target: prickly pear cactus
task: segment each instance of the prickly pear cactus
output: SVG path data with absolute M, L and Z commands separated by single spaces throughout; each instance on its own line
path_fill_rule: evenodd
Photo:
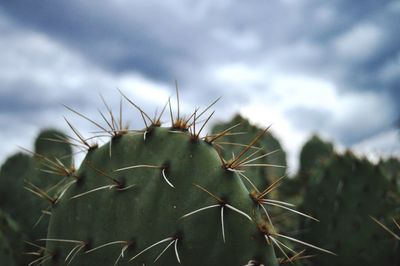
M 5 211 L 18 220 L 22 221 L 29 218 L 28 212 L 30 207 L 30 201 L 28 200 L 31 196 L 24 188 L 24 180 L 28 178 L 28 174 L 31 169 L 33 169 L 33 161 L 30 156 L 22 153 L 18 153 L 6 159 L 0 170 L 0 207 Z
M 25 232 L 30 239 L 36 239 L 47 231 L 47 226 L 46 219 L 40 219 L 50 204 L 40 199 L 48 197 L 49 201 L 51 196 L 56 193 L 56 189 L 55 184 L 64 182 L 63 180 L 69 175 L 64 170 L 70 168 L 72 163 L 72 151 L 71 146 L 67 143 L 62 143 L 66 138 L 65 134 L 55 130 L 51 129 L 41 131 L 35 141 L 35 151 L 31 152 L 32 156 L 20 153 L 15 154 L 6 160 L 1 169 L 0 174 L 0 207 L 10 214 L 20 224 L 22 232 Z
M 255 153 L 259 147 L 261 150 L 257 153 L 260 158 L 252 162 L 252 164 L 268 164 L 272 167 L 264 168 L 250 168 L 245 171 L 254 178 L 254 184 L 258 187 L 264 187 L 270 184 L 275 179 L 285 175 L 286 155 L 279 142 L 269 131 L 268 133 L 264 135 L 252 149 Z M 263 130 L 253 125 L 246 119 L 240 115 L 236 115 L 232 120 L 226 123 L 219 123 L 214 125 L 211 132 L 222 132 L 227 129 L 232 128 L 232 132 L 221 136 L 215 143 L 220 149 L 222 154 L 229 157 L 233 154 L 239 154 L 242 148 L 243 143 L 248 143 Z
M 398 265 L 398 254 L 396 250 L 396 244 L 390 237 L 385 235 L 382 231 L 369 217 L 375 217 L 382 221 L 388 219 L 395 206 L 388 197 L 390 189 L 389 184 L 382 174 L 379 167 L 373 165 L 367 161 L 358 159 L 348 152 L 344 156 L 336 155 L 315 173 L 312 179 L 313 184 L 308 188 L 303 205 L 303 211 L 307 212 L 318 218 L 322 222 L 310 224 L 305 221 L 301 227 L 306 232 L 302 238 L 319 244 L 329 242 L 329 248 L 337 253 L 337 257 L 329 257 L 322 255 L 315 258 L 315 265 L 350 265 Z
M 313 135 L 304 145 L 301 150 L 300 155 L 300 161 L 299 178 L 303 180 L 303 182 L 308 182 L 308 180 L 312 175 L 313 170 L 317 168 L 322 163 L 330 158 L 334 153 L 333 145 L 320 139 L 317 135 Z
M 69 177 L 68 171 L 71 167 L 72 162 L 71 159 L 72 151 L 69 143 L 62 143 L 66 137 L 63 133 L 53 130 L 44 130 L 37 137 L 35 143 L 35 152 L 30 152 L 32 156 L 22 153 L 18 153 L 8 158 L 1 168 L 0 173 L 0 207 L 9 214 L 18 225 L 18 233 L 8 238 L 14 255 L 14 261 L 19 265 L 27 265 L 32 259 L 22 253 L 36 254 L 37 248 L 32 242 L 46 234 L 49 220 L 49 207 L 55 199 L 55 195 L 60 194 L 60 189 L 67 181 Z M 9 224 L 4 222 L 11 220 L 0 216 L 3 222 L 2 225 Z M 35 252 L 31 253 L 33 248 Z
M 299 241 L 274 230 L 272 223 L 266 216 L 268 203 L 280 205 L 279 201 L 269 201 L 268 195 L 276 186 L 279 180 L 264 190 L 249 192 L 244 184 L 241 167 L 253 156 L 241 161 L 249 155 L 250 146 L 245 144 L 240 153 L 232 159 L 224 159 L 215 147 L 214 141 L 224 132 L 201 138 L 200 133 L 205 126 L 198 121 L 207 109 L 201 113 L 196 110 L 191 116 L 183 117 L 178 113 L 175 117 L 170 111 L 172 127 L 161 127 L 160 117 L 152 119 L 135 104 L 128 99 L 140 112 L 146 125 L 145 129 L 136 131 L 123 129 L 121 122 L 111 114 L 108 130 L 96 123 L 101 128 L 110 134 L 110 143 L 100 147 L 90 144 L 82 136 L 81 145 L 87 147 L 88 152 L 79 169 L 74 175 L 75 180 L 66 186 L 64 192 L 54 203 L 47 238 L 40 240 L 46 243 L 46 252 L 42 258 L 44 265 L 151 265 L 261 265 L 276 266 L 280 262 L 287 262 L 290 257 L 277 259 L 274 248 L 281 248 L 284 241 Z M 266 133 L 262 132 L 256 140 Z
M 394 157 L 388 159 L 380 161 L 380 166 L 384 175 L 394 187 L 397 187 L 397 192 L 400 193 L 400 160 Z

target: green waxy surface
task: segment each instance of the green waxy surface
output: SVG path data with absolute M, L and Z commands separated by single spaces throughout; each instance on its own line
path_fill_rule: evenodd
M 263 235 L 257 228 L 257 223 L 262 222 L 260 213 L 240 177 L 224 168 L 213 146 L 201 140 L 193 140 L 187 133 L 166 128 L 153 128 L 146 135 L 145 141 L 143 134 L 133 133 L 113 139 L 111 158 L 108 144 L 89 152 L 78 172 L 79 181 L 70 187 L 60 202 L 54 207 L 49 229 L 48 239 L 67 239 L 86 243 L 80 252 L 75 256 L 70 265 L 113 265 L 125 244 L 119 242 L 85 254 L 84 250 L 89 250 L 114 241 L 133 241 L 119 262 L 120 265 L 152 265 L 154 261 L 167 245 L 176 239 L 178 254 L 183 265 L 244 265 L 253 259 L 267 265 L 277 265 L 273 247 L 267 244 Z M 44 265 L 64 265 L 66 256 L 76 244 L 57 242 L 49 240 L 46 247 L 56 255 Z M 179 265 L 175 252 L 175 241 L 154 264 L 159 265 Z M 120 192 L 117 188 L 100 190 L 75 198 L 73 196 L 101 187 L 115 184 L 105 175 L 115 178 L 122 187 Z M 153 244 L 170 237 L 171 239 L 148 250 L 130 262 L 129 259 Z M 115 170 L 136 165 L 153 165 L 159 168 L 141 167 L 120 171 Z M 216 204 L 219 206 L 195 213 L 187 217 L 182 216 L 196 210 Z M 194 184 L 201 186 L 224 201 L 222 205 L 214 198 Z M 226 242 L 223 241 L 221 223 L 221 209 L 223 205 L 224 230 Z M 252 221 L 241 214 L 229 208 L 224 203 L 234 207 L 250 216 Z M 170 186 L 161 173 L 164 168 L 167 180 L 175 187 Z

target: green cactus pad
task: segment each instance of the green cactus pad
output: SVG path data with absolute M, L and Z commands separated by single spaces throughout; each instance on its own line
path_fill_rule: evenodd
M 320 245 L 325 243 L 327 247 L 337 253 L 337 257 L 321 255 L 315 258 L 315 265 L 365 265 L 397 265 L 396 243 L 391 237 L 385 234 L 382 230 L 370 217 L 375 217 L 380 220 L 386 220 L 395 207 L 388 198 L 389 184 L 382 174 L 379 167 L 373 165 L 367 161 L 355 158 L 352 154 L 347 153 L 343 156 L 335 156 L 315 173 L 303 203 L 303 210 L 311 214 L 320 220 L 320 223 L 304 223 L 301 227 L 306 232 L 302 238 Z
M 170 246 L 157 261 L 156 265 L 179 265 L 179 261 L 184 265 L 244 265 L 253 260 L 266 265 L 278 265 L 271 245 L 267 244 L 256 223 L 261 222 L 257 208 L 239 175 L 224 168 L 214 147 L 201 140 L 194 140 L 189 133 L 162 128 L 152 128 L 144 133 L 131 133 L 112 140 L 112 156 L 109 153 L 109 144 L 89 152 L 79 170 L 76 184 L 72 185 L 63 198 L 54 208 L 49 229 L 47 248 L 54 253 L 54 257 L 45 265 L 64 265 L 64 261 L 71 249 L 78 246 L 79 250 L 70 265 L 113 265 L 121 253 L 125 248 L 124 257 L 119 260 L 120 265 L 150 265 L 166 247 Z M 76 241 L 71 243 L 51 239 L 60 239 Z M 206 190 L 215 195 L 218 199 L 204 191 Z M 224 225 L 222 230 L 221 215 Z M 151 246 L 161 241 L 158 245 Z
M 300 161 L 299 178 L 303 180 L 303 182 L 307 182 L 310 176 L 312 176 L 312 171 L 316 169 L 322 163 L 330 158 L 334 153 L 333 144 L 324 141 L 316 135 L 313 135 L 304 145 L 301 150 L 300 155 Z

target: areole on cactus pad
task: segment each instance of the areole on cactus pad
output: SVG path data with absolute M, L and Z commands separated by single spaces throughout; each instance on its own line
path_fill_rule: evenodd
M 100 147 L 90 143 L 67 121 L 77 137 L 68 140 L 86 148 L 88 152 L 79 169 L 67 177 L 57 199 L 52 204 L 52 212 L 48 235 L 39 241 L 45 242 L 45 253 L 36 261 L 45 265 L 217 265 L 264 265 L 273 266 L 301 259 L 305 254 L 295 252 L 286 246 L 286 241 L 293 241 L 324 252 L 331 252 L 277 232 L 273 225 L 273 218 L 268 215 L 269 206 L 281 207 L 293 211 L 286 202 L 268 199 L 268 195 L 283 179 L 277 179 L 266 188 L 257 188 L 250 193 L 245 184 L 252 178 L 242 175 L 248 167 L 254 167 L 249 162 L 260 154 L 251 149 L 267 130 L 263 131 L 249 143 L 244 143 L 242 150 L 231 159 L 224 159 L 213 141 L 231 132 L 227 130 L 212 135 L 200 136 L 212 114 L 203 119 L 215 102 L 201 112 L 197 109 L 190 115 L 185 117 L 180 115 L 178 94 L 178 112 L 174 116 L 169 99 L 160 115 L 152 119 L 138 106 L 122 94 L 142 115 L 145 125 L 143 130 L 129 130 L 122 126 L 121 118 L 116 118 L 108 106 L 109 120 L 102 114 L 108 128 L 69 108 L 75 113 L 98 126 L 104 134 L 110 135 L 110 142 Z M 162 115 L 169 105 L 172 126 L 161 127 Z M 275 249 L 279 249 L 280 258 L 275 255 Z M 261 164 L 256 167 L 268 167 Z

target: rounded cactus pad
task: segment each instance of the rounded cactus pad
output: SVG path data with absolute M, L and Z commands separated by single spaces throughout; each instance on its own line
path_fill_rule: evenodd
M 70 174 L 69 179 L 52 202 L 50 223 L 47 237 L 40 240 L 46 242 L 45 253 L 38 262 L 48 265 L 240 265 L 267 265 L 275 266 L 281 263 L 301 259 L 304 253 L 296 253 L 285 245 L 286 241 L 294 241 L 323 251 L 327 251 L 285 235 L 274 228 L 273 218 L 267 214 L 270 206 L 289 209 L 287 203 L 269 198 L 269 193 L 275 189 L 282 179 L 273 180 L 268 187 L 258 188 L 254 186 L 250 176 L 245 175 L 246 170 L 253 167 L 268 167 L 268 164 L 255 165 L 250 162 L 261 154 L 250 149 L 268 130 L 262 131 L 248 143 L 243 143 L 242 149 L 230 159 L 224 159 L 215 141 L 230 130 L 200 137 L 202 131 L 212 115 L 200 122 L 200 118 L 213 104 L 201 112 L 197 108 L 191 116 L 180 116 L 178 96 L 178 112 L 175 116 L 170 110 L 171 127 L 161 127 L 161 116 L 166 106 L 158 117 L 151 118 L 133 102 L 127 99 L 142 115 L 146 127 L 142 130 L 129 130 L 122 126 L 122 119 L 114 117 L 107 104 L 110 120 L 101 115 L 110 129 L 104 127 L 76 111 L 69 109 L 99 127 L 103 134 L 110 134 L 110 141 L 101 147 L 90 143 L 67 121 L 76 135 L 75 142 L 89 150 L 79 169 Z M 276 248 L 282 256 L 278 258 L 275 254 Z M 248 182 L 254 189 L 248 191 Z
M 56 158 L 61 161 L 66 165 L 70 165 L 72 157 L 72 148 L 70 144 L 66 142 L 67 136 L 62 132 L 58 130 L 54 129 L 45 129 L 40 132 L 37 137 L 34 144 L 35 149 L 35 153 L 46 157 L 51 159 Z
M 301 150 L 300 155 L 300 163 L 299 178 L 306 182 L 309 181 L 310 176 L 312 176 L 312 172 L 326 161 L 332 156 L 334 155 L 334 149 L 332 143 L 326 142 L 316 135 L 313 135 L 304 145 Z
M 164 128 L 152 128 L 144 134 L 129 134 L 113 140 L 111 158 L 108 153 L 110 146 L 106 145 L 96 150 L 89 152 L 78 172 L 79 179 L 68 191 L 58 205 L 54 208 L 48 235 L 49 239 L 62 239 L 78 241 L 75 245 L 82 245 L 82 250 L 73 261 L 78 265 L 90 264 L 96 261 L 100 265 L 112 265 L 125 249 L 124 259 L 120 258 L 120 263 L 131 263 L 139 265 L 152 263 L 169 244 L 170 246 L 158 259 L 159 265 L 175 265 L 181 262 L 187 265 L 211 265 L 218 262 L 233 265 L 243 265 L 252 260 L 261 262 L 268 265 L 276 265 L 274 252 L 265 242 L 263 235 L 257 230 L 257 210 L 239 175 L 224 168 L 215 149 L 203 141 L 194 141 L 189 134 Z M 71 243 L 62 243 L 49 240 L 48 249 L 58 252 L 54 259 L 61 265 L 71 249 Z

